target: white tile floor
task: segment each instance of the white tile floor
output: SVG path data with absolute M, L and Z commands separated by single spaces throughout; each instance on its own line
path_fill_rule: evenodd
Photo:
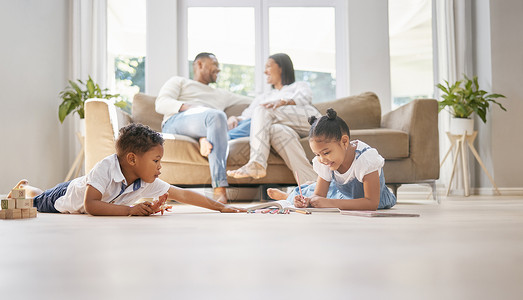
M 420 218 L 362 218 L 329 213 L 306 215 L 221 214 L 186 205 L 176 205 L 174 212 L 163 216 L 143 217 L 96 217 L 81 215 L 39 214 L 36 219 L 16 220 L 0 220 L 0 299 L 144 299 L 161 298 L 184 299 L 492 299 L 523 299 L 523 197 L 508 197 L 476 196 L 443 198 L 441 206 L 429 201 L 402 202 L 395 207 L 396 211 L 420 213 Z

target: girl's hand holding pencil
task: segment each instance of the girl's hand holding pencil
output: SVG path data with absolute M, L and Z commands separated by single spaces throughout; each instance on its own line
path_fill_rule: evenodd
M 295 172 L 297 182 L 300 194 L 300 195 L 295 196 L 294 203 L 295 207 L 299 208 L 303 208 L 308 207 L 310 200 L 310 198 L 305 198 L 302 193 L 301 186 L 299 178 L 298 172 Z
M 296 195 L 294 199 L 294 206 L 298 208 L 304 208 L 308 207 L 310 202 L 310 198 L 301 196 L 303 195 Z

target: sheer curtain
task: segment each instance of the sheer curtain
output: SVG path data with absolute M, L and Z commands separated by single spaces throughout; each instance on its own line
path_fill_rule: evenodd
M 70 37 L 70 62 L 69 79 L 73 81 L 80 79 L 85 82 L 90 75 L 94 81 L 99 84 L 102 89 L 107 86 L 107 43 L 106 39 L 107 17 L 107 0 L 71 0 L 70 4 L 71 14 L 70 24 L 71 24 L 69 35 Z M 70 139 L 70 149 L 74 150 L 70 157 L 74 157 L 80 150 L 80 146 L 73 132 L 81 132 L 81 122 L 79 118 L 74 118 L 73 130 Z
M 438 69 L 438 75 L 437 82 L 442 84 L 444 80 L 453 82 L 463 77 L 463 75 L 472 76 L 472 42 L 471 4 L 470 0 L 444 0 L 442 1 L 435 1 L 436 9 Z M 439 115 L 440 160 L 451 146 L 446 134 L 450 127 L 450 114 L 443 110 Z M 447 186 L 449 181 L 452 167 L 451 161 L 448 157 L 447 160 L 440 170 L 440 182 Z M 455 189 L 463 189 L 463 184 L 462 175 L 457 169 L 452 186 Z M 436 98 L 440 99 L 441 92 L 436 88 Z

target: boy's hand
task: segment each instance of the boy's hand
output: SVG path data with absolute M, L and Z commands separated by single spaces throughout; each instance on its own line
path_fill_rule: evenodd
M 154 211 L 152 208 L 152 204 L 149 202 L 144 202 L 130 207 L 129 215 L 138 216 L 147 216 L 155 212 Z
M 162 207 L 165 203 L 168 198 L 168 193 L 165 193 L 159 197 L 159 200 L 153 203 L 152 204 L 152 208 L 155 213 L 160 211 Z
M 221 209 L 220 210 L 221 213 L 233 213 L 246 212 L 247 210 L 243 208 L 239 208 L 226 205 L 223 205 L 225 206 Z
M 294 206 L 298 208 L 304 208 L 308 207 L 310 202 L 311 198 L 307 198 L 300 195 L 296 195 L 294 199 Z

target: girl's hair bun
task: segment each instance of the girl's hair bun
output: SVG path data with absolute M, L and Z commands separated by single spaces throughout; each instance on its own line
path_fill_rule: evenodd
M 314 123 L 317 119 L 317 118 L 316 116 L 312 116 L 308 118 L 308 121 L 310 125 L 313 125 Z
M 326 114 L 328 119 L 331 120 L 336 120 L 337 115 L 336 111 L 332 108 L 328 108 L 330 109 L 327 109 Z

